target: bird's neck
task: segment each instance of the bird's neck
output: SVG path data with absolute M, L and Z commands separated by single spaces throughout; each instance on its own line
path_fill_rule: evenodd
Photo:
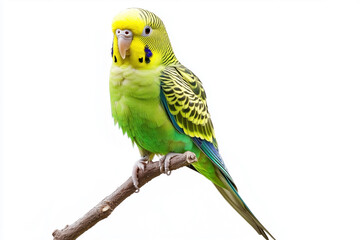
M 137 69 L 130 65 L 123 65 L 119 66 L 114 63 L 111 68 L 110 77 L 110 92 L 113 93 L 119 97 L 127 97 L 141 99 L 153 99 L 159 97 L 160 85 L 160 81 L 159 77 L 165 66 L 159 66 L 155 68 L 149 69 Z

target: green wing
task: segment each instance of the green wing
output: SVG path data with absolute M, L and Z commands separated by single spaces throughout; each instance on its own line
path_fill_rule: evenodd
M 237 189 L 219 153 L 213 126 L 208 109 L 206 101 L 206 95 L 201 82 L 190 70 L 181 65 L 177 65 L 175 66 L 169 66 L 164 69 L 160 77 L 161 83 L 161 101 L 169 116 L 175 128 L 180 132 L 192 137 L 193 142 L 198 146 L 230 181 L 235 189 Z
M 174 116 L 175 121 L 185 134 L 191 137 L 197 137 L 216 144 L 214 130 L 206 102 L 206 95 L 201 82 L 193 73 L 182 65 L 178 65 L 177 67 L 166 67 L 161 76 L 161 84 L 162 88 L 170 114 Z

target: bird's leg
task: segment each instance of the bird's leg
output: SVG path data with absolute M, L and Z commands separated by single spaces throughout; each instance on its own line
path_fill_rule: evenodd
M 136 162 L 133 168 L 132 175 L 133 184 L 136 189 L 136 192 L 139 192 L 139 186 L 138 173 L 139 169 L 143 171 L 145 170 L 145 167 L 149 160 L 150 159 L 148 155 L 144 156 L 139 160 L 137 161 Z
M 169 153 L 167 154 L 159 160 L 160 170 L 160 172 L 164 172 L 165 174 L 169 175 L 171 174 L 171 170 L 169 169 L 170 165 L 170 160 L 174 157 L 179 155 L 183 155 L 179 153 Z

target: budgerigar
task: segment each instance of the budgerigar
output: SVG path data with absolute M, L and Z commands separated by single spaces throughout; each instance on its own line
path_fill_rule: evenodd
M 110 93 L 112 114 L 115 121 L 137 146 L 142 157 L 134 167 L 133 175 L 134 185 L 138 188 L 137 172 L 139 168 L 143 168 L 147 161 L 151 161 L 155 155 L 166 155 L 165 168 L 167 168 L 167 162 L 173 154 L 189 151 L 194 152 L 198 160 L 189 167 L 203 175 L 213 183 L 217 189 L 229 203 L 259 234 L 268 239 L 268 235 L 272 236 L 253 214 L 238 194 L 237 189 L 219 153 L 212 123 L 207 105 L 205 92 L 200 81 L 195 74 L 181 64 L 174 55 L 165 27 L 161 19 L 151 12 L 143 9 L 131 8 L 122 12 L 115 17 L 112 24 L 112 30 L 114 35 L 112 50 L 112 65 L 110 75 Z

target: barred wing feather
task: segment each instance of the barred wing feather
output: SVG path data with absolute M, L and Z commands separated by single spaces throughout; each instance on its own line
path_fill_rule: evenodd
M 232 183 L 235 188 L 236 188 L 230 175 L 227 170 L 223 161 L 219 153 L 213 126 L 208 109 L 206 101 L 206 95 L 199 78 L 187 68 L 181 65 L 177 65 L 175 66 L 169 66 L 164 69 L 160 77 L 161 85 L 161 100 L 174 126 L 178 131 L 191 137 L 193 141 L 209 158 Z

